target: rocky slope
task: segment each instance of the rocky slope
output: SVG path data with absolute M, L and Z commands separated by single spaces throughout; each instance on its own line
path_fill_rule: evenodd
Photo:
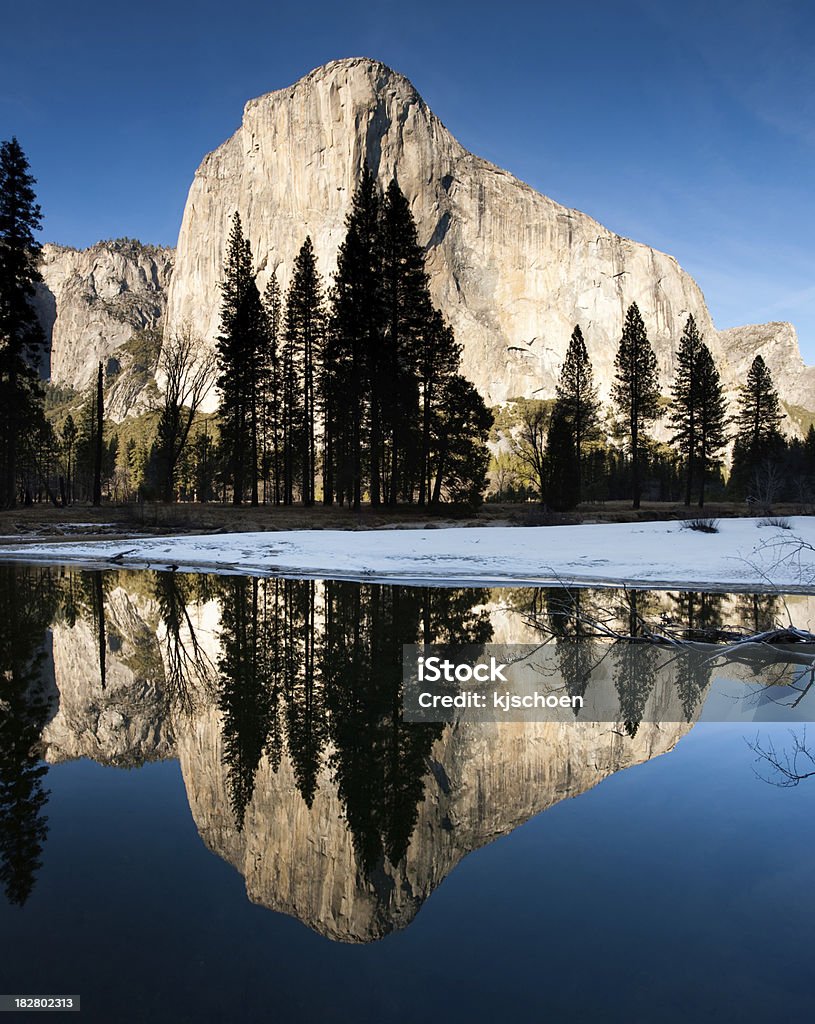
M 168 327 L 189 321 L 210 345 L 218 330 L 219 282 L 231 216 L 239 210 L 254 253 L 261 289 L 273 269 L 285 288 L 296 252 L 307 234 L 312 238 L 324 278 L 332 273 L 347 211 L 363 161 L 367 160 L 383 185 L 395 174 L 411 204 L 426 251 L 433 293 L 464 345 L 463 369 L 491 404 L 516 395 L 551 396 L 573 325 L 581 323 L 602 390 L 607 393 L 625 308 L 634 300 L 640 305 L 666 384 L 672 378 L 675 347 L 688 312 L 695 315 L 731 389 L 738 385 L 752 356 L 752 332 L 758 331 L 781 392 L 807 408 L 815 408 L 815 378 L 802 365 L 793 328 L 785 323 L 717 333 L 699 287 L 672 257 L 615 234 L 582 213 L 562 207 L 504 171 L 466 151 L 430 111 L 407 79 L 374 60 L 349 59 L 330 62 L 292 86 L 248 102 L 237 133 L 204 159 L 195 176 L 186 205 L 168 302 Z
M 46 335 L 50 356 L 44 375 L 56 383 L 82 390 L 94 380 L 98 363 L 102 361 L 107 371 L 113 375 L 121 369 L 121 351 L 136 333 L 162 329 L 175 250 L 143 245 L 127 239 L 98 243 L 85 251 L 48 244 L 44 246 L 41 270 L 43 282 L 38 288 L 35 305 Z M 136 402 L 137 395 L 130 395 L 127 404 Z

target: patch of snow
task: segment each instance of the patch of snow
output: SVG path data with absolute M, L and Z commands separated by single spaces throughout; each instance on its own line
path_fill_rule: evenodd
M 638 584 L 657 587 L 740 589 L 788 589 L 815 590 L 815 518 L 790 517 L 791 530 L 758 529 L 759 519 L 723 519 L 715 535 L 682 529 L 680 522 L 533 527 L 494 527 L 352 531 L 327 530 L 185 536 L 1 547 L 0 559 L 101 566 L 110 565 L 304 577 L 447 585 Z

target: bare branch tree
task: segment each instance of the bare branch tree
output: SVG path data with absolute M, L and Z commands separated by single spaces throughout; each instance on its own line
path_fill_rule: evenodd
M 517 432 L 513 432 L 512 439 L 513 452 L 527 471 L 539 494 L 541 501 L 545 500 L 547 473 L 546 443 L 550 414 L 542 402 L 530 401 L 522 404 L 520 423 Z
M 806 742 L 806 728 L 804 727 L 801 734 L 790 732 L 793 741 L 791 750 L 777 750 L 771 739 L 764 746 L 757 735 L 755 742 L 748 742 L 748 746 L 756 755 L 756 762 L 763 761 L 770 770 L 769 776 L 754 768 L 756 776 L 764 781 L 782 788 L 788 788 L 796 786 L 802 781 L 815 776 L 815 753 L 808 748 Z
M 154 459 L 158 473 L 161 498 L 170 503 L 174 498 L 176 469 L 187 444 L 195 416 L 214 383 L 216 365 L 214 352 L 206 350 L 200 338 L 194 334 L 190 325 L 186 323 L 169 338 L 163 347 L 159 361 L 158 374 L 164 385 L 164 400 L 154 450 Z

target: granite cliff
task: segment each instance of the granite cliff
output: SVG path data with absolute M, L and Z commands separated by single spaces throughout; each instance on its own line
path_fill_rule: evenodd
M 344 231 L 344 219 L 364 160 L 368 162 L 384 186 L 394 174 L 410 202 L 427 255 L 433 295 L 464 345 L 463 369 L 491 405 L 517 395 L 551 397 L 573 324 L 581 323 L 603 393 L 608 393 L 625 308 L 634 300 L 639 304 L 657 354 L 666 388 L 673 375 L 675 346 L 688 313 L 693 313 L 719 362 L 724 381 L 733 389 L 741 380 L 754 353 L 745 329 L 717 333 L 698 285 L 669 255 L 617 235 L 583 213 L 563 207 L 502 170 L 465 150 L 428 108 L 409 81 L 382 64 L 365 58 L 329 62 L 292 86 L 247 102 L 239 130 L 203 161 L 194 178 L 185 209 L 168 301 L 168 327 L 188 320 L 210 344 L 217 333 L 220 277 L 231 216 L 239 210 L 254 254 L 261 289 L 273 269 L 285 288 L 295 256 L 306 234 L 312 237 L 323 277 L 331 275 Z M 815 369 L 804 372 L 793 327 L 784 323 L 759 327 L 763 352 L 783 394 L 794 394 L 795 403 L 815 409 Z
M 218 335 L 219 285 L 231 217 L 237 209 L 251 244 L 261 290 L 274 269 L 283 288 L 288 284 L 295 255 L 307 234 L 311 236 L 326 285 L 330 283 L 350 201 L 363 163 L 368 162 L 384 186 L 394 174 L 409 200 L 426 253 L 433 295 L 464 347 L 462 367 L 490 405 L 518 395 L 551 397 L 572 328 L 581 323 L 603 396 L 608 394 L 624 311 L 633 300 L 639 304 L 658 357 L 665 393 L 673 376 L 676 344 L 688 313 L 693 313 L 714 353 L 729 392 L 734 394 L 756 352 L 762 352 L 786 403 L 815 411 L 815 368 L 804 366 L 792 324 L 774 323 L 716 331 L 700 288 L 671 256 L 613 233 L 583 213 L 561 206 L 499 168 L 465 150 L 433 114 L 407 79 L 375 60 L 355 58 L 330 62 L 291 86 L 247 102 L 238 131 L 200 163 L 189 192 L 176 252 L 131 242 L 100 243 L 84 252 L 46 245 L 38 309 L 51 344 L 50 377 L 80 390 L 88 385 L 100 359 L 114 371 L 127 368 L 127 344 L 136 332 L 163 329 L 166 335 L 187 321 L 209 347 Z M 150 406 L 156 396 L 153 376 L 124 375 L 110 408 L 117 419 Z
M 162 331 L 175 250 L 142 244 L 130 239 L 100 242 L 84 251 L 51 244 L 44 245 L 41 272 L 43 280 L 37 290 L 35 305 L 46 336 L 47 353 L 43 374 L 54 383 L 82 391 L 94 381 L 99 360 L 111 379 L 129 368 L 132 360 L 128 345 L 136 335 Z M 124 386 L 124 379 L 118 381 L 118 389 L 109 408 L 117 420 L 142 410 L 151 400 L 145 392 L 146 378 L 142 375 L 135 388 Z

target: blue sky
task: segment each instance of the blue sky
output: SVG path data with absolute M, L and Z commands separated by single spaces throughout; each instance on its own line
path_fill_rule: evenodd
M 815 136 L 815 7 L 809 0 L 683 0 L 679 2 L 624 0 L 521 3 L 368 2 L 277 4 L 232 0 L 124 4 L 86 0 L 24 4 L 0 0 L 0 139 L 16 134 L 31 160 L 45 219 L 43 238 L 78 246 L 121 235 L 174 245 L 187 191 L 199 159 L 237 128 L 246 99 L 287 85 L 331 58 L 360 55 L 379 58 L 410 78 L 436 114 L 462 143 L 566 205 L 584 210 L 614 230 L 670 252 L 700 282 L 718 326 L 787 319 L 797 325 L 806 359 L 815 363 L 815 202 L 812 191 Z

